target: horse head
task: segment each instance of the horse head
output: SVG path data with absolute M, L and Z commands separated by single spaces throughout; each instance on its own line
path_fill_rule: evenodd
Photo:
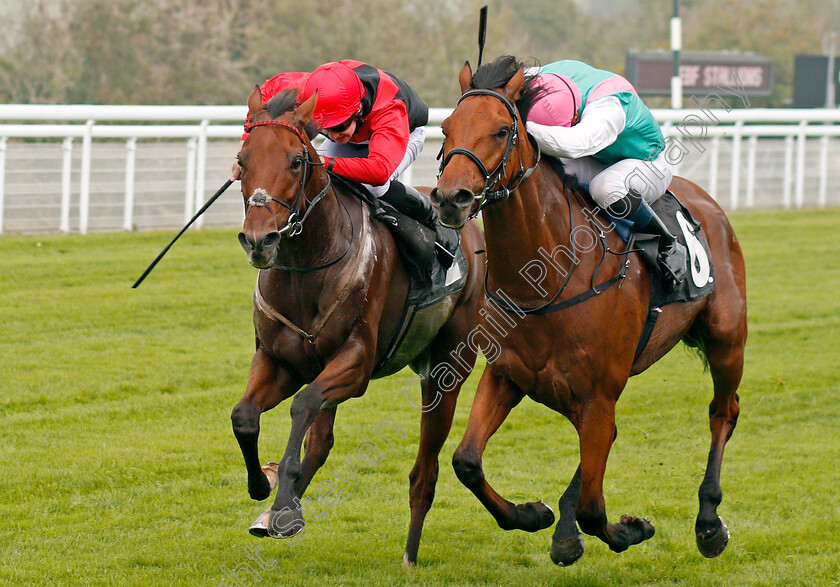
M 303 222 L 309 210 L 324 193 L 317 195 L 310 193 L 320 188 L 312 183 L 313 165 L 319 164 L 319 158 L 309 140 L 306 127 L 310 122 L 317 98 L 317 92 L 302 104 L 296 107 L 297 90 L 288 90 L 280 93 L 266 104 L 262 103 L 260 90 L 258 86 L 248 99 L 249 121 L 246 125 L 247 137 L 241 147 L 238 159 L 242 169 L 241 185 L 246 211 L 243 229 L 238 238 L 252 265 L 258 268 L 267 268 L 274 264 L 281 241 L 292 238 L 301 232 Z
M 488 80 L 485 84 L 474 85 L 474 78 L 469 62 L 466 62 L 459 75 L 462 97 L 450 116 L 443 122 L 442 127 L 445 138 L 441 153 L 441 165 L 436 188 L 430 193 L 431 200 L 438 209 L 442 224 L 455 228 L 463 226 L 470 217 L 475 217 L 483 206 L 508 198 L 509 194 L 524 178 L 522 143 L 520 139 L 520 119 L 515 103 L 520 97 L 525 79 L 521 65 L 515 73 L 500 83 Z

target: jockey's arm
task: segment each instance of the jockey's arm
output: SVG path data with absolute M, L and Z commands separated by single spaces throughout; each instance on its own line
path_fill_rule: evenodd
M 573 159 L 594 155 L 613 143 L 626 126 L 626 114 L 618 99 L 614 96 L 605 96 L 586 105 L 579 123 L 571 127 L 544 125 L 529 121 L 526 125 L 528 131 L 537 141 L 543 151 L 548 155 Z

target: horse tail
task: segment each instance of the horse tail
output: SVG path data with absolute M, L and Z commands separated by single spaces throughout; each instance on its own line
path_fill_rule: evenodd
M 704 372 L 709 371 L 709 362 L 704 339 L 695 333 L 689 332 L 682 338 L 682 342 L 686 345 L 686 350 L 691 354 L 696 354 L 698 358 L 702 361 L 704 368 Z

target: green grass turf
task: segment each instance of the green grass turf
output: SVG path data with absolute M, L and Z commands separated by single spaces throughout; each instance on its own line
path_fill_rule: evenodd
M 241 455 L 230 428 L 229 412 L 243 392 L 253 350 L 251 295 L 255 274 L 237 244 L 234 229 L 188 232 L 137 291 L 129 286 L 172 236 L 165 232 L 79 236 L 4 236 L 0 247 L 0 584 L 181 585 L 234 583 L 224 572 L 238 568 L 241 584 L 281 585 L 502 584 L 614 585 L 837 585 L 840 574 L 838 467 L 840 460 L 840 265 L 836 252 L 840 210 L 788 213 L 735 213 L 731 217 L 747 256 L 750 330 L 738 428 L 727 448 L 722 477 L 724 500 L 719 511 L 733 533 L 731 543 L 720 559 L 704 560 L 694 546 L 693 526 L 709 442 L 707 410 L 712 384 L 700 361 L 681 346 L 647 372 L 632 379 L 618 406 L 619 436 L 610 456 L 605 483 L 606 504 L 612 521 L 625 512 L 649 517 L 657 528 L 655 538 L 618 556 L 597 539 L 585 537 L 586 555 L 571 568 L 555 568 L 548 556 L 552 530 L 532 534 L 502 531 L 474 497 L 456 479 L 449 460 L 464 430 L 477 379 L 474 372 L 462 392 L 452 433 L 443 450 L 436 502 L 426 521 L 418 568 L 400 567 L 408 521 L 408 474 L 416 453 L 420 415 L 403 398 L 410 371 L 373 383 L 365 396 L 339 407 L 334 452 L 312 485 L 348 472 L 346 458 L 356 463 L 357 484 L 338 481 L 342 501 L 331 509 L 321 509 L 297 543 L 251 538 L 246 528 L 266 506 L 248 499 Z M 551 410 L 525 399 L 491 440 L 483 463 L 489 479 L 506 498 L 519 502 L 540 498 L 554 505 L 577 465 L 577 439 L 571 424 Z M 353 452 L 360 442 L 376 439 L 372 430 L 388 417 L 406 431 L 372 468 L 360 468 Z M 279 459 L 288 436 L 288 402 L 262 418 L 261 450 L 264 460 Z M 247 558 L 246 548 L 259 547 L 264 566 Z

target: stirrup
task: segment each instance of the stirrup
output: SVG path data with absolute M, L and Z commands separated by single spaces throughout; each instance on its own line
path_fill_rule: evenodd
M 688 257 L 686 247 L 676 240 L 666 246 L 663 250 L 659 252 L 659 262 L 669 287 L 669 292 L 673 292 L 684 280 L 688 270 Z M 682 260 L 681 264 L 679 259 Z

